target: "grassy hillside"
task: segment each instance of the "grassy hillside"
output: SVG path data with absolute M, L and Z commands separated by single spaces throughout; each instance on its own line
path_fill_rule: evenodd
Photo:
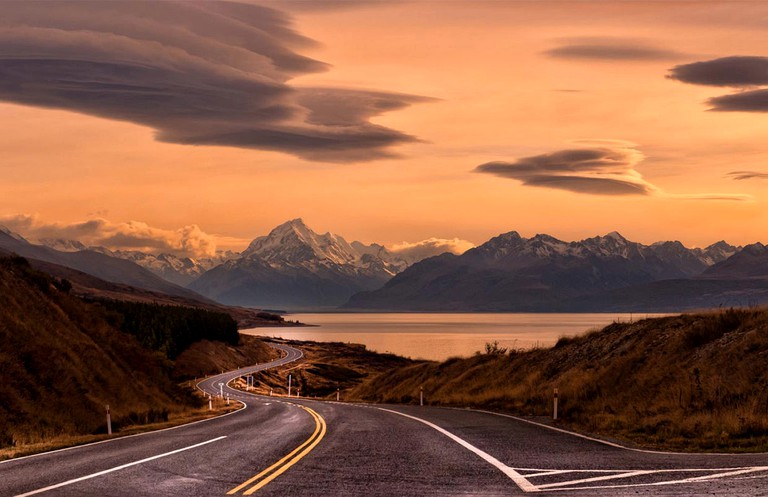
M 113 302 L 86 302 L 71 294 L 70 283 L 34 270 L 24 258 L 0 258 L 0 399 L 0 452 L 9 447 L 22 447 L 76 435 L 105 433 L 106 429 L 105 404 L 110 406 L 114 431 L 133 425 L 166 421 L 189 416 L 200 401 L 176 384 L 176 378 L 195 375 L 188 364 L 197 356 L 210 357 L 204 368 L 217 370 L 221 363 L 215 351 L 240 350 L 240 360 L 264 361 L 271 357 L 265 345 L 248 340 L 247 347 L 236 347 L 239 338 L 234 320 L 229 315 L 185 307 Z
M 686 450 L 702 449 L 768 450 L 768 310 L 726 310 L 721 312 L 642 320 L 634 323 L 617 323 L 577 338 L 562 338 L 554 348 L 525 351 L 505 351 L 489 345 L 487 352 L 470 358 L 416 365 L 385 374 L 357 388 L 352 395 L 367 401 L 406 403 L 417 403 L 420 387 L 424 388 L 426 402 L 435 405 L 466 406 L 503 410 L 523 415 L 551 416 L 553 388 L 558 387 L 560 394 L 560 422 L 576 429 L 652 446 Z

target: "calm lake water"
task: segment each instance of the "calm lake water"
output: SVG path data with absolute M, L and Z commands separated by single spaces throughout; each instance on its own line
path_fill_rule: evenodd
M 478 351 L 483 351 L 487 342 L 498 341 L 502 347 L 523 348 L 554 345 L 559 337 L 579 335 L 591 329 L 608 325 L 615 321 L 627 322 L 653 316 L 644 314 L 518 314 L 496 313 L 486 314 L 450 313 L 318 313 L 314 314 L 291 314 L 285 318 L 319 326 L 314 327 L 280 328 L 255 328 L 242 331 L 249 334 L 301 340 L 347 342 L 365 344 L 368 349 L 380 352 L 389 352 L 408 357 L 435 360 L 442 360 L 456 356 L 469 356 Z

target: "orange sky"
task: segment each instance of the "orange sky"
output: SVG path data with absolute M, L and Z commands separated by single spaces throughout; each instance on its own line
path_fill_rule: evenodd
M 99 217 L 111 223 L 140 222 L 165 232 L 195 224 L 221 247 L 243 249 L 246 242 L 289 218 L 301 217 L 317 232 L 332 231 L 352 240 L 390 244 L 431 238 L 460 238 L 478 244 L 502 232 L 516 230 L 526 236 L 544 232 L 568 241 L 615 231 L 643 243 L 676 238 L 689 246 L 703 246 L 722 239 L 737 244 L 766 241 L 768 179 L 733 180 L 727 174 L 736 171 L 768 173 L 768 116 L 763 112 L 708 112 L 707 99 L 754 89 L 688 83 L 666 77 L 676 65 L 734 56 L 768 56 L 764 47 L 768 5 L 748 2 L 534 2 L 376 2 L 340 8 L 333 2 L 269 2 L 292 16 L 294 29 L 319 45 L 296 48 L 295 52 L 332 65 L 326 72 L 299 74 L 288 83 L 292 88 L 323 87 L 390 92 L 435 98 L 370 118 L 372 123 L 418 137 L 421 141 L 390 146 L 399 157 L 324 163 L 278 150 L 157 142 L 154 129 L 142 121 L 27 105 L 24 96 L 3 97 L 0 106 L 0 224 L 20 214 L 35 215 L 34 223 L 63 226 Z M 498 161 L 519 166 L 520 159 L 597 146 L 602 149 L 631 153 L 639 159 L 610 172 L 596 170 L 585 173 L 592 179 L 608 177 L 641 185 L 646 195 L 608 195 L 534 184 L 540 176 L 504 176 L 474 172 L 478 165 Z M 587 46 L 596 53 L 558 55 L 547 51 L 564 47 L 577 52 Z M 14 57 L 12 45 L 4 46 L 0 35 L 0 59 Z

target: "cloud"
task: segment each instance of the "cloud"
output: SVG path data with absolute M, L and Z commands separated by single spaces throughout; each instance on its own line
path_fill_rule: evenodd
M 739 180 L 762 179 L 768 179 L 768 173 L 757 172 L 753 171 L 734 171 L 726 174 L 726 177 L 729 177 L 734 180 Z
M 496 161 L 483 164 L 477 167 L 474 171 L 519 180 L 526 185 L 561 189 L 581 193 L 612 195 L 648 195 L 657 188 L 644 180 L 633 168 L 645 157 L 638 150 L 627 147 L 596 146 L 591 148 L 577 148 L 562 150 L 556 152 L 523 158 L 513 162 Z
M 768 85 L 768 57 L 754 56 L 732 56 L 676 66 L 670 70 L 669 78 L 691 84 L 722 87 L 730 87 L 743 88 L 741 92 L 711 98 L 707 100 L 711 111 L 736 112 L 768 112 L 768 89 L 747 89 L 759 86 Z
M 768 89 L 758 89 L 760 90 L 746 91 L 733 94 L 710 98 L 707 102 L 713 111 L 731 111 L 754 112 L 768 112 Z
M 683 55 L 675 51 L 654 47 L 643 41 L 619 38 L 601 37 L 563 39 L 563 44 L 557 47 L 544 52 L 547 56 L 563 59 L 617 61 L 651 61 L 680 59 Z
M 185 144 L 220 145 L 286 152 L 306 159 L 345 162 L 395 156 L 390 147 L 417 140 L 413 136 L 368 122 L 368 118 L 430 99 L 394 93 L 336 88 L 299 88 L 288 83 L 295 77 L 327 69 L 328 65 L 301 55 L 296 50 L 315 44 L 295 31 L 289 18 L 280 11 L 257 5 L 228 2 L 132 2 L 124 1 L 80 2 L 5 2 L 0 27 L 0 99 L 19 104 L 64 109 L 112 119 L 123 120 L 155 128 L 157 140 Z
M 450 239 L 430 238 L 425 240 L 417 242 L 404 242 L 387 247 L 389 251 L 398 255 L 404 259 L 410 264 L 417 262 L 426 258 L 448 252 L 455 254 L 461 254 L 475 246 L 472 242 L 456 238 Z
M 730 56 L 727 57 L 675 66 L 670 71 L 668 78 L 691 84 L 727 87 L 746 87 L 764 85 L 768 84 L 768 57 L 752 56 Z
M 645 157 L 632 143 L 620 140 L 599 140 L 579 140 L 570 142 L 585 145 L 580 148 L 573 148 L 519 159 L 513 162 L 496 161 L 486 163 L 476 167 L 473 171 L 521 181 L 524 185 L 557 189 L 583 194 L 624 196 L 629 195 L 640 195 L 670 198 L 685 198 L 707 200 L 748 200 L 749 196 L 736 194 L 670 194 L 663 191 L 643 178 L 635 168 Z
M 45 222 L 35 215 L 19 214 L 0 216 L 0 225 L 6 226 L 12 231 L 17 232 L 32 241 L 39 241 L 47 239 L 77 240 L 87 246 L 102 246 L 112 250 L 137 250 L 158 253 L 170 253 L 180 256 L 200 257 L 214 255 L 216 251 L 216 237 L 204 232 L 196 225 L 191 225 L 175 230 L 170 230 L 152 227 L 145 223 L 136 221 L 124 223 L 114 223 L 102 218 L 98 218 L 71 224 Z

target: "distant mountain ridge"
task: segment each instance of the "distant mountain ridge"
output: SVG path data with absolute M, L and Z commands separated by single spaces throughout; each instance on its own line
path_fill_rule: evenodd
M 110 256 L 104 253 L 89 250 L 69 251 L 60 251 L 47 246 L 34 244 L 3 227 L 0 231 L 0 252 L 13 253 L 29 259 L 51 263 L 80 271 L 108 282 L 117 283 L 174 296 L 192 299 L 201 299 L 200 295 L 181 286 L 172 283 L 154 274 L 148 270 L 130 261 Z M 74 242 L 69 244 L 74 247 Z
M 77 252 L 87 250 L 104 254 L 113 257 L 130 261 L 149 270 L 169 282 L 182 286 L 186 286 L 208 270 L 230 259 L 238 256 L 237 252 L 227 251 L 218 251 L 215 256 L 199 258 L 183 257 L 167 253 L 153 254 L 135 250 L 112 250 L 99 246 L 87 246 L 77 240 L 57 239 L 40 239 L 41 244 L 58 251 L 67 252 Z
M 188 286 L 206 296 L 227 304 L 257 306 L 266 308 L 333 307 L 340 305 L 356 292 L 378 288 L 406 267 L 407 263 L 378 244 L 366 245 L 359 242 L 348 243 L 343 237 L 330 233 L 318 234 L 313 231 L 300 219 L 295 219 L 275 227 L 268 235 L 255 238 L 242 254 L 208 271 Z
M 611 291 L 668 280 L 685 280 L 698 277 L 738 254 L 741 249 L 721 241 L 702 249 L 690 249 L 675 241 L 645 245 L 628 240 L 616 232 L 575 242 L 564 242 L 543 233 L 527 239 L 512 231 L 493 238 L 487 242 L 458 256 L 447 254 L 426 259 L 410 267 L 395 277 L 380 289 L 354 295 L 343 307 L 352 309 L 458 311 L 521 311 L 544 312 L 555 310 L 578 312 L 591 304 L 590 297 L 600 295 L 603 300 L 594 304 L 598 309 L 611 310 Z
M 277 309 L 343 308 L 357 310 L 436 311 L 590 312 L 611 311 L 669 311 L 727 305 L 750 305 L 768 301 L 768 248 L 759 243 L 740 248 L 721 241 L 704 248 L 688 248 L 678 241 L 663 241 L 648 245 L 630 241 L 616 231 L 570 243 L 542 233 L 526 239 L 514 231 L 503 233 L 460 255 L 449 253 L 417 260 L 374 243 L 348 242 L 338 234 L 316 234 L 300 219 L 293 219 L 254 239 L 242 253 L 218 252 L 215 257 L 196 259 L 168 254 L 152 254 L 128 250 L 112 251 L 102 247 L 86 247 L 80 242 L 68 240 L 44 240 L 49 250 L 52 246 L 77 258 L 93 258 L 96 253 L 134 263 L 165 280 L 184 286 L 222 304 Z M 4 242 L 30 244 L 20 236 L 0 229 L 0 251 Z M 60 251 L 53 262 L 82 269 L 61 261 Z

